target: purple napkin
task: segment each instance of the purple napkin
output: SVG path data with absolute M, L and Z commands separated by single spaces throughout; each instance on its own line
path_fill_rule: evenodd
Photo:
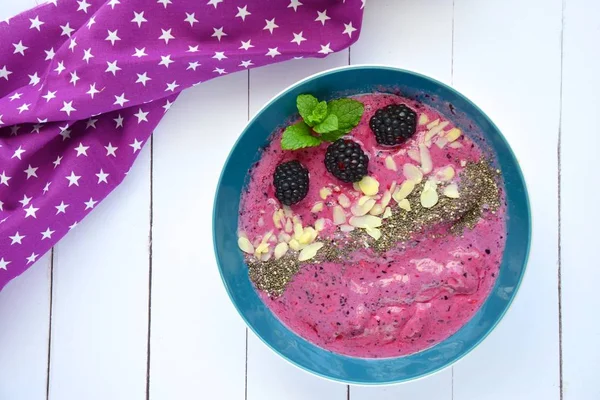
M 181 90 L 219 76 L 297 57 L 322 57 L 345 48 L 358 39 L 365 0 L 108 0 L 52 0 L 47 3 L 0 23 L 0 289 L 30 266 L 91 211 L 122 181 L 154 128 L 169 109 Z

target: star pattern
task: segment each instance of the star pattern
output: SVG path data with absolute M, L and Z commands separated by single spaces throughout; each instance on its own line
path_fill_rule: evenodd
M 142 23 L 147 22 L 147 19 L 144 18 L 144 11 L 138 13 L 134 11 L 134 17 L 131 21 L 131 22 L 136 23 L 138 27 L 141 27 Z
M 327 14 L 327 9 L 323 10 L 325 11 L 317 11 L 318 17 L 314 20 L 322 23 L 322 25 L 325 25 L 326 21 L 331 19 Z
M 275 23 L 275 18 L 274 18 L 270 20 L 265 20 L 266 25 L 265 26 L 263 29 L 264 30 L 268 30 L 272 35 L 275 29 L 280 27 Z
M 265 7 L 261 0 L 68 0 L 52 0 L 13 19 L 3 31 L 4 46 L 0 59 L 0 288 L 34 263 L 100 203 L 124 178 L 160 120 L 171 107 L 181 90 L 223 75 L 294 58 L 321 57 L 348 47 L 358 36 L 361 24 L 363 2 L 359 0 L 279 0 Z
M 294 38 L 290 41 L 293 43 L 296 43 L 297 45 L 301 45 L 303 41 L 304 41 L 308 40 L 303 37 L 303 33 L 302 31 L 299 33 L 293 33 Z
M 186 17 L 183 21 L 188 22 L 193 28 L 194 23 L 198 23 L 199 22 L 195 17 L 195 13 L 186 13 Z
M 31 24 L 29 28 L 32 29 L 37 29 L 38 31 L 42 30 L 40 29 L 44 22 L 39 20 L 39 16 L 36 15 L 36 17 L 32 19 L 30 18 L 29 20 Z
M 171 33 L 172 29 L 168 29 L 168 30 L 161 29 L 162 33 L 160 37 L 159 35 L 159 39 L 164 40 L 166 45 L 167 44 L 168 44 L 170 40 L 175 39 L 175 38 Z
M 355 32 L 357 29 L 353 27 L 351 20 L 348 24 L 344 23 L 345 30 L 344 28 L 343 34 L 347 34 L 351 39 L 353 32 Z
M 247 10 L 248 6 L 246 5 L 243 7 L 237 7 L 238 11 L 236 15 L 236 17 L 238 17 L 242 19 L 242 21 L 245 21 L 245 18 L 252 14 Z
M 222 37 L 225 36 L 227 36 L 227 34 L 223 32 L 224 27 L 219 27 L 221 28 L 213 28 L 214 31 L 212 35 L 210 36 L 215 37 L 216 37 L 220 43 Z

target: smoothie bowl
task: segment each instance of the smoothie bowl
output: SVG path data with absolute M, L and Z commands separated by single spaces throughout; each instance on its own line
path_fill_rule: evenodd
M 526 187 L 516 159 L 501 133 L 479 108 L 451 88 L 429 78 L 403 70 L 376 66 L 355 66 L 321 73 L 295 84 L 269 102 L 245 128 L 224 166 L 215 200 L 213 227 L 216 256 L 224 283 L 232 301 L 250 328 L 272 349 L 297 366 L 329 379 L 358 384 L 384 384 L 408 381 L 437 371 L 460 359 L 486 337 L 503 316 L 515 296 L 525 270 L 529 248 L 531 224 Z

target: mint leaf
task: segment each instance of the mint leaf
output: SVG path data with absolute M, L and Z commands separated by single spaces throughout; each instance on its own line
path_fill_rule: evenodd
M 364 111 L 364 106 L 361 102 L 347 98 L 342 99 L 333 100 L 328 103 L 328 113 L 336 116 L 338 120 L 338 130 L 343 134 L 347 133 L 355 127 L 360 121 Z
M 320 138 L 312 136 L 310 127 L 302 121 L 301 121 L 293 125 L 287 127 L 282 135 L 281 144 L 282 149 L 287 150 L 294 150 L 309 147 L 314 147 L 319 145 L 322 141 Z
M 311 114 L 304 121 L 311 127 L 319 124 L 324 121 L 327 116 L 328 108 L 326 101 L 320 101 L 317 105 L 313 110 Z
M 324 134 L 338 130 L 338 120 L 337 116 L 333 114 L 329 114 L 325 119 L 324 121 L 317 125 L 313 127 L 313 130 L 318 133 L 323 134 Z
M 339 130 L 335 130 L 335 131 L 325 133 L 321 135 L 321 139 L 328 142 L 334 142 L 339 139 L 346 135 L 346 133 Z
M 314 109 L 318 106 L 319 102 L 315 97 L 309 94 L 303 94 L 298 96 L 296 101 L 298 110 L 302 118 L 307 122 L 312 113 Z

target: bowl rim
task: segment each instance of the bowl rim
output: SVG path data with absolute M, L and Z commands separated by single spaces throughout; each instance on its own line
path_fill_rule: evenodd
M 456 364 L 476 348 L 493 332 L 512 306 L 521 286 L 526 273 L 530 255 L 533 229 L 531 207 L 527 184 L 516 155 L 505 136 L 492 119 L 478 106 L 466 96 L 451 86 L 424 74 L 390 65 L 373 63 L 364 63 L 335 67 L 312 74 L 289 85 L 270 98 L 254 115 L 245 125 L 232 147 L 222 167 L 217 184 L 213 204 L 212 222 L 213 248 L 218 269 L 223 285 L 232 304 L 246 325 L 268 348 L 290 364 L 305 372 L 331 382 L 350 384 L 356 386 L 386 386 L 417 381 L 440 372 Z M 527 217 L 528 235 L 523 263 L 523 269 L 505 308 L 485 333 L 476 341 L 466 348 L 464 352 L 446 364 L 427 372 L 414 377 L 382 382 L 366 382 L 348 380 L 330 376 L 316 371 L 291 359 L 275 348 L 261 336 L 242 312 L 234 300 L 230 288 L 227 284 L 218 254 L 216 239 L 216 217 L 218 190 L 221 186 L 225 171 L 225 167 L 230 161 L 235 149 L 250 126 L 258 119 L 265 109 L 275 103 L 286 93 L 316 78 L 347 70 L 367 68 L 389 70 L 415 76 L 429 81 L 442 87 L 460 97 L 468 103 L 484 117 L 498 133 L 511 155 L 517 162 L 515 163 L 516 171 L 523 183 L 523 192 L 526 208 Z M 298 334 L 284 324 L 285 328 L 297 336 L 301 338 Z M 405 357 L 401 356 L 373 360 L 387 360 Z M 342 354 L 331 352 L 336 355 Z M 325 351 L 329 350 L 320 348 Z

